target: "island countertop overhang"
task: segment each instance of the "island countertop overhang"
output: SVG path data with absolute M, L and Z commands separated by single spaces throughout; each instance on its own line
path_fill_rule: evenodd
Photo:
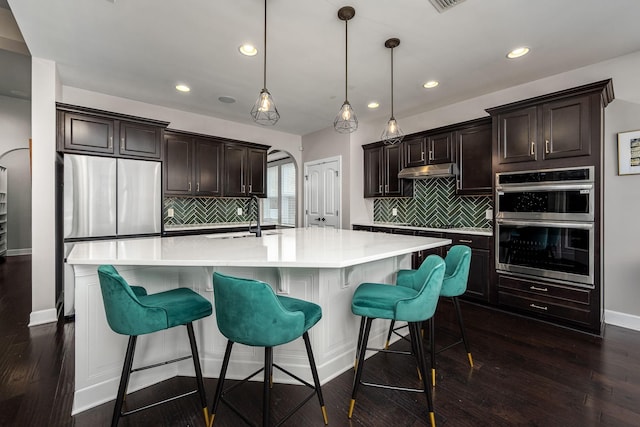
M 219 234 L 214 236 L 206 235 L 166 237 L 156 237 L 110 240 L 77 243 L 67 258 L 67 263 L 73 265 L 98 265 L 102 264 L 148 266 L 201 266 L 331 268 L 343 268 L 391 257 L 443 246 L 452 243 L 449 239 L 423 237 L 326 228 L 296 228 L 279 230 L 261 237 L 221 238 Z

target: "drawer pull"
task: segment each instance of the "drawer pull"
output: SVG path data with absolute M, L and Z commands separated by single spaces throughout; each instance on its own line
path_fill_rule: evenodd
M 473 243 L 473 241 L 472 240 L 464 239 L 459 239 L 458 241 L 462 243 Z
M 530 290 L 545 292 L 548 292 L 548 288 L 542 288 L 534 286 L 530 286 Z
M 528 305 L 532 308 L 538 309 L 541 310 L 546 311 L 549 309 L 545 306 L 540 306 L 532 303 L 532 304 Z

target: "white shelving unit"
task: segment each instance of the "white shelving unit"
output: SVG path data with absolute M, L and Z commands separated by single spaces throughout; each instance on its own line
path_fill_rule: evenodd
M 5 257 L 7 253 L 7 170 L 4 166 L 0 166 L 0 256 Z

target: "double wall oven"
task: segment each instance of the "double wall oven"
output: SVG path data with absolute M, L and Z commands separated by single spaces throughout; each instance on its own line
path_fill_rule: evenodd
M 496 174 L 496 221 L 496 270 L 500 273 L 560 282 L 590 289 L 594 288 L 595 195 L 593 167 L 579 167 L 547 170 L 510 172 Z

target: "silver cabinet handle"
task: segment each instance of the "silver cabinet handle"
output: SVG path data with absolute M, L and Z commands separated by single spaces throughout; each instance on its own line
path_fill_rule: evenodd
M 431 162 L 434 158 L 433 152 L 431 149 L 429 152 L 429 159 Z
M 387 192 L 388 194 L 389 190 L 389 186 L 387 183 L 385 186 L 385 192 Z
M 545 153 L 548 154 L 550 153 L 549 144 L 549 140 L 545 140 Z
M 460 190 L 461 188 L 461 181 L 458 177 L 458 179 L 456 179 L 456 189 Z
M 535 155 L 535 143 L 533 140 L 531 143 L 530 151 L 530 155 L 533 156 Z
M 249 184 L 249 193 L 252 193 L 252 184 Z
M 125 138 L 123 137 L 122 136 L 120 146 L 120 150 L 124 151 L 125 149 Z
M 548 288 L 542 288 L 534 286 L 530 286 L 530 290 L 545 292 L 548 292 Z
M 111 149 L 113 148 L 113 137 L 109 137 L 109 139 L 108 148 Z
M 549 308 L 545 306 L 541 306 L 531 303 L 529 306 L 532 308 L 538 309 L 540 310 L 547 311 L 548 309 Z
M 379 193 L 382 193 L 382 186 L 380 183 L 379 188 Z
M 422 151 L 421 154 L 421 161 L 424 161 L 424 151 Z
M 188 185 L 188 191 L 191 191 L 192 189 L 191 182 L 189 182 Z
M 243 183 L 241 186 L 241 192 L 244 193 L 245 193 L 245 186 Z
M 196 185 L 196 191 L 199 192 L 200 191 L 199 188 L 199 181 Z
M 472 240 L 464 239 L 459 239 L 459 242 L 464 243 L 473 243 L 473 241 Z

